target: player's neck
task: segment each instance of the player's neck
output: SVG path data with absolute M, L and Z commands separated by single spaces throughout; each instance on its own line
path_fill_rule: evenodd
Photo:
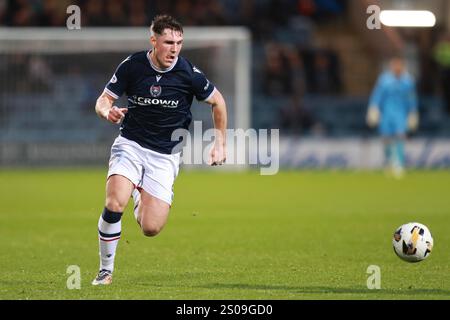
M 176 64 L 178 60 L 178 58 L 177 56 L 172 64 L 172 65 L 166 68 L 160 66 L 157 60 L 153 50 L 149 50 L 147 53 L 147 57 L 149 61 L 151 66 L 155 71 L 160 72 L 167 72 L 173 69 L 173 68 Z

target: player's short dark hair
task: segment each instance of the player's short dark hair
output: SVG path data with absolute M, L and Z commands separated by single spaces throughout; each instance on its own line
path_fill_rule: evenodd
M 176 19 L 169 15 L 157 15 L 153 20 L 150 29 L 150 31 L 156 34 L 161 35 L 165 29 L 169 29 L 174 31 L 178 31 L 182 33 L 183 33 L 183 28 L 181 24 Z

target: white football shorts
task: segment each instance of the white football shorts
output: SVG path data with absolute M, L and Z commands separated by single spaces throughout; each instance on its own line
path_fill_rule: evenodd
M 109 162 L 108 178 L 113 175 L 121 175 L 127 178 L 134 184 L 136 188 L 141 188 L 148 193 L 157 198 L 162 200 L 170 205 L 173 200 L 173 185 L 179 171 L 180 153 L 174 154 L 164 154 L 142 147 L 137 143 L 119 135 L 115 140 L 111 148 L 111 154 Z

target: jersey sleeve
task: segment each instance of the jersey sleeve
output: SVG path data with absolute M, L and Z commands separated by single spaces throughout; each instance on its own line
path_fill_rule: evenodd
M 192 84 L 192 89 L 195 96 L 198 101 L 203 101 L 208 99 L 212 94 L 215 88 L 215 87 L 206 77 L 200 70 L 195 67 L 193 67 Z
M 128 86 L 129 78 L 129 71 L 131 62 L 129 57 L 123 61 L 117 68 L 115 72 L 110 80 L 105 87 L 105 91 L 114 98 L 117 99 L 125 92 Z
M 382 74 L 378 79 L 376 84 L 373 90 L 372 91 L 369 102 L 369 106 L 371 107 L 375 107 L 380 108 L 381 103 L 382 103 L 385 79 L 385 78 Z

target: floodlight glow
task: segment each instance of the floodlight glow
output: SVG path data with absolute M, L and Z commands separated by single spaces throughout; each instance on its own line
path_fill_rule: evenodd
M 394 27 L 433 27 L 436 23 L 436 17 L 432 12 L 423 10 L 383 10 L 380 14 L 380 20 L 384 25 Z

